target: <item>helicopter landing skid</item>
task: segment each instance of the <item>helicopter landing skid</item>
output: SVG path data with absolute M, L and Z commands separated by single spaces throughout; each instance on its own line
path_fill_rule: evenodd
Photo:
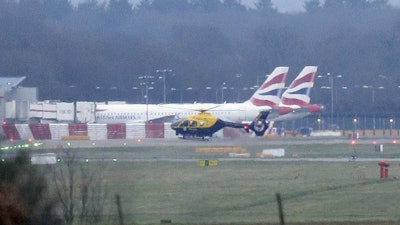
M 197 140 L 206 141 L 210 141 L 210 137 L 193 136 L 191 136 L 193 135 L 187 135 L 183 136 L 179 136 L 179 139 L 188 140 Z

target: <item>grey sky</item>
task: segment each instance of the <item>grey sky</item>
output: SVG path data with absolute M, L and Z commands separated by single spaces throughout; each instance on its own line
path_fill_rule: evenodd
M 273 3 L 276 8 L 281 12 L 287 12 L 291 13 L 296 12 L 300 12 L 304 11 L 304 7 L 303 9 L 304 3 L 308 0 L 272 0 Z M 240 2 L 249 7 L 254 7 L 254 4 L 259 0 L 239 0 Z M 400 0 L 389 0 L 389 3 L 394 6 L 399 7 L 400 7 Z M 76 6 L 80 3 L 89 1 L 87 0 L 70 0 L 71 3 Z M 142 0 L 127 0 L 131 3 L 135 5 L 139 3 Z M 98 0 L 98 2 L 102 3 L 106 3 L 110 0 Z
M 308 0 L 272 0 L 273 3 L 276 8 L 281 12 L 299 12 L 304 11 L 304 7 L 303 9 L 304 3 Z M 255 5 L 253 4 L 259 0 L 241 0 L 242 4 Z M 399 7 L 400 7 L 400 0 L 389 0 L 389 3 L 394 6 Z M 319 1 L 323 1 L 325 0 L 321 0 Z

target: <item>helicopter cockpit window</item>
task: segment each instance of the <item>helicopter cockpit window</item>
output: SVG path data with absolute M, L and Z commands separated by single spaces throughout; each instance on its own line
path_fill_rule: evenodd
M 188 127 L 189 121 L 188 120 L 184 120 L 182 123 L 182 126 L 186 127 L 187 125 Z
M 197 122 L 192 120 L 190 121 L 189 122 L 189 126 L 194 127 L 195 127 L 197 123 L 195 123 Z

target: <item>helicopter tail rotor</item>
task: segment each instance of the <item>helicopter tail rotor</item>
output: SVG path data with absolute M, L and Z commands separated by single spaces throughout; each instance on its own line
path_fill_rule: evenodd
M 253 130 L 257 137 L 258 136 L 263 136 L 268 128 L 268 124 L 266 120 L 268 116 L 269 112 L 270 111 L 263 111 L 259 113 L 259 114 L 252 122 L 252 123 L 247 126 L 247 130 L 245 127 L 246 132 L 249 132 L 249 130 Z

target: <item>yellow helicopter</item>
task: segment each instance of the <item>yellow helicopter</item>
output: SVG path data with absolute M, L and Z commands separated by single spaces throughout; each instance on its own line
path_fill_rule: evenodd
M 183 139 L 192 138 L 202 138 L 203 140 L 207 137 L 211 137 L 216 132 L 225 127 L 240 128 L 244 129 L 248 134 L 251 129 L 258 136 L 263 136 L 268 126 L 266 119 L 269 113 L 269 111 L 260 112 L 258 116 L 249 124 L 237 123 L 225 121 L 218 118 L 214 116 L 210 113 L 205 111 L 201 111 L 197 114 L 192 116 L 187 117 L 172 123 L 171 127 L 175 132 L 177 136 L 181 134 Z

